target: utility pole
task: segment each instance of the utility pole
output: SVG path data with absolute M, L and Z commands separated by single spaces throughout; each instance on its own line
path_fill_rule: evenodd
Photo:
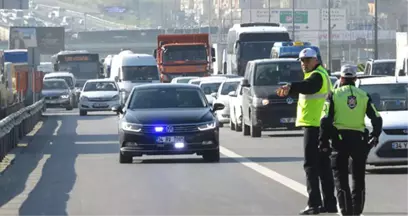
M 249 20 L 251 24 L 252 20 L 252 0 L 249 0 L 249 4 L 250 16 L 250 20 Z
M 212 0 L 208 0 L 209 4 L 208 2 L 208 14 L 209 18 L 207 19 L 209 19 L 208 24 L 209 25 L 208 28 L 208 32 L 211 36 L 211 29 L 212 13 Z
M 268 21 L 270 24 L 271 20 L 271 6 L 270 3 L 271 5 L 271 0 L 268 0 Z
M 296 18 L 295 13 L 295 0 L 292 0 L 292 40 L 295 41 L 295 16 Z
M 233 0 L 228 1 L 230 2 L 230 15 L 231 27 L 233 24 L 233 11 L 232 13 L 233 9 L 232 6 L 232 2 Z
M 331 72 L 332 71 L 332 67 L 331 60 L 332 60 L 331 53 L 331 42 L 332 34 L 331 17 L 331 0 L 328 0 L 328 42 L 327 46 L 328 58 L 327 60 L 328 68 Z
M 378 59 L 378 0 L 375 0 L 374 3 L 374 59 Z

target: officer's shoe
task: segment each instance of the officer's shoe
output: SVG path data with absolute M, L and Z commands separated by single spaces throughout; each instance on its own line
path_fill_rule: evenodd
M 326 208 L 322 206 L 320 206 L 319 209 L 320 213 L 338 213 L 337 207 L 330 207 Z
M 320 212 L 319 208 L 315 207 L 308 207 L 310 206 L 307 207 L 298 214 L 301 215 L 316 215 L 320 213 Z

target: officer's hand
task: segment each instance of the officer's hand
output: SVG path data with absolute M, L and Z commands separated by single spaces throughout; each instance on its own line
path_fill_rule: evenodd
M 329 142 L 320 142 L 319 145 L 319 150 L 320 152 L 329 154 L 331 153 L 331 149 L 330 144 Z
M 379 142 L 378 137 L 373 136 L 371 137 L 370 138 L 370 139 L 368 143 L 368 145 L 373 146 L 371 147 L 376 147 L 377 146 Z
M 290 85 L 286 85 L 279 87 L 276 92 L 279 97 L 286 97 L 289 93 L 290 89 Z

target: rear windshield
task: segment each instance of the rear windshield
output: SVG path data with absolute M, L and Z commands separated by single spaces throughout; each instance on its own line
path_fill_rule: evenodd
M 283 82 L 290 82 L 299 81 L 303 79 L 304 75 L 302 71 L 300 62 L 294 61 L 296 62 L 280 62 L 262 63 L 257 65 L 255 70 L 254 85 L 256 86 L 260 86 L 279 85 Z

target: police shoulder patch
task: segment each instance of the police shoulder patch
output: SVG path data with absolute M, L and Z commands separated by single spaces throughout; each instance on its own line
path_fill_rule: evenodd
M 348 96 L 347 99 L 347 104 L 350 109 L 354 109 L 357 105 L 357 98 L 354 96 Z

